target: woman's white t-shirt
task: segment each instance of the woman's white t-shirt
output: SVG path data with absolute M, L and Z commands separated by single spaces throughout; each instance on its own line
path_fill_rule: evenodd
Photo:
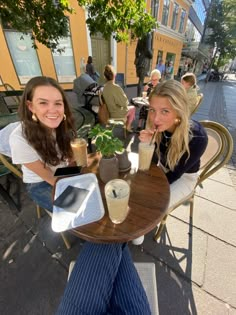
M 23 165 L 23 164 L 30 163 L 34 162 L 38 160 L 42 161 L 41 157 L 40 157 L 36 151 L 27 141 L 23 135 L 22 130 L 22 125 L 20 124 L 10 135 L 9 139 L 9 143 L 11 148 L 12 162 L 15 164 L 22 164 L 23 182 L 28 183 L 36 183 L 41 182 L 44 180 L 42 178 L 32 171 Z M 56 166 L 47 165 L 52 170 L 53 174 L 57 168 L 60 167 L 67 166 L 68 162 L 65 162 L 60 164 Z

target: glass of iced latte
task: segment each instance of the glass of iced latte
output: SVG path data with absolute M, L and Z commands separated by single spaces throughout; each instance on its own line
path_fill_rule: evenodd
M 79 166 L 87 166 L 87 143 L 85 139 L 79 138 L 75 138 L 71 143 L 71 145 L 73 152 L 76 163 Z
M 128 213 L 129 208 L 128 205 L 129 198 L 130 194 L 130 187 L 128 183 L 124 180 L 119 179 L 115 179 L 110 181 L 105 185 L 105 195 L 108 208 L 108 210 L 109 216 L 112 222 L 116 224 L 122 223 L 125 219 Z
M 144 171 L 149 170 L 151 163 L 155 147 L 155 146 L 152 142 L 152 144 L 144 142 L 140 142 L 139 145 L 139 170 Z

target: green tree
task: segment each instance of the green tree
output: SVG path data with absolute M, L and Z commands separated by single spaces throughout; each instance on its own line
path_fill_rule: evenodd
M 217 60 L 217 65 L 221 65 L 223 59 L 235 58 L 236 54 L 236 21 L 235 23 L 236 5 L 235 0 L 212 0 L 207 26 L 210 32 L 206 41 L 209 44 L 213 47 L 215 47 L 214 54 L 212 60 L 212 64 L 216 63 Z
M 67 17 L 69 13 L 73 13 L 74 11 L 70 4 L 69 0 L 0 0 L 0 18 L 3 25 L 24 33 L 31 33 L 32 39 L 37 40 L 49 48 L 56 50 L 60 37 L 68 35 L 68 21 Z M 95 34 L 100 31 L 106 39 L 112 36 L 118 41 L 127 41 L 129 37 L 134 38 L 142 36 L 156 27 L 156 22 L 152 17 L 145 9 L 146 5 L 145 0 L 115 0 L 111 1 L 107 0 L 77 0 L 79 6 L 85 7 L 88 12 L 88 18 L 86 21 L 91 34 Z

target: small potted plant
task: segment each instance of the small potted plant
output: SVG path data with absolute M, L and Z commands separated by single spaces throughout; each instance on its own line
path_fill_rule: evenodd
M 99 173 L 101 180 L 105 183 L 114 178 L 118 178 L 119 167 L 118 160 L 116 156 L 116 152 L 121 152 L 124 147 L 122 141 L 113 135 L 112 129 L 106 129 L 98 124 L 89 132 L 89 138 L 91 138 L 95 141 L 96 151 L 100 152 L 102 156 L 99 165 Z

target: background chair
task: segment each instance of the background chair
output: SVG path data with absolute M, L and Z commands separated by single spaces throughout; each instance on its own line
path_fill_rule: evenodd
M 9 176 L 13 175 L 12 174 L 11 171 L 2 164 L 0 162 L 0 178 L 2 177 L 6 177 L 6 189 L 0 182 L 0 192 L 1 196 L 5 199 L 11 209 L 16 213 L 17 213 L 21 210 L 20 197 L 18 193 L 17 195 L 17 202 L 11 197 L 10 192 L 10 181 Z M 19 185 L 17 185 L 17 193 L 19 190 Z
M 6 96 L 6 101 L 8 105 L 9 110 L 12 112 L 17 111 L 19 105 L 21 100 L 20 96 L 16 95 L 12 96 Z M 8 83 L 4 83 L 5 90 L 8 91 L 16 91 L 14 87 Z
M 124 73 L 117 73 L 115 79 L 115 83 L 119 85 L 120 85 L 120 86 L 123 90 L 125 86 L 124 79 Z
M 194 198 L 195 190 L 198 185 L 202 186 L 203 181 L 213 174 L 222 167 L 228 162 L 232 154 L 233 150 L 233 141 L 232 137 L 227 129 L 222 125 L 216 122 L 210 121 L 200 121 L 206 130 L 208 137 L 208 144 L 206 149 L 204 153 L 201 158 L 201 161 L 198 180 L 194 190 L 186 197 L 182 199 L 174 206 L 168 209 L 167 213 L 162 220 L 155 234 L 154 239 L 157 241 L 161 234 L 166 223 L 169 214 L 178 207 L 182 204 L 188 202 L 190 203 L 190 217 L 192 218 L 193 214 Z
M 2 154 L 0 154 L 0 159 L 1 163 L 5 166 L 6 169 L 17 177 L 21 179 L 22 179 L 22 173 L 20 169 L 17 165 L 13 165 L 10 158 L 7 157 Z M 64 233 L 60 233 L 63 240 L 67 249 L 70 249 L 71 246 L 70 243 Z M 37 205 L 36 204 L 37 217 L 40 218 L 41 216 L 41 208 Z M 42 209 L 51 217 L 52 217 L 52 213 L 46 209 Z M 18 196 L 20 200 L 20 193 L 18 190 Z
M 203 99 L 203 93 L 201 93 L 197 95 L 197 101 L 195 106 L 191 113 L 192 116 L 198 109 Z

